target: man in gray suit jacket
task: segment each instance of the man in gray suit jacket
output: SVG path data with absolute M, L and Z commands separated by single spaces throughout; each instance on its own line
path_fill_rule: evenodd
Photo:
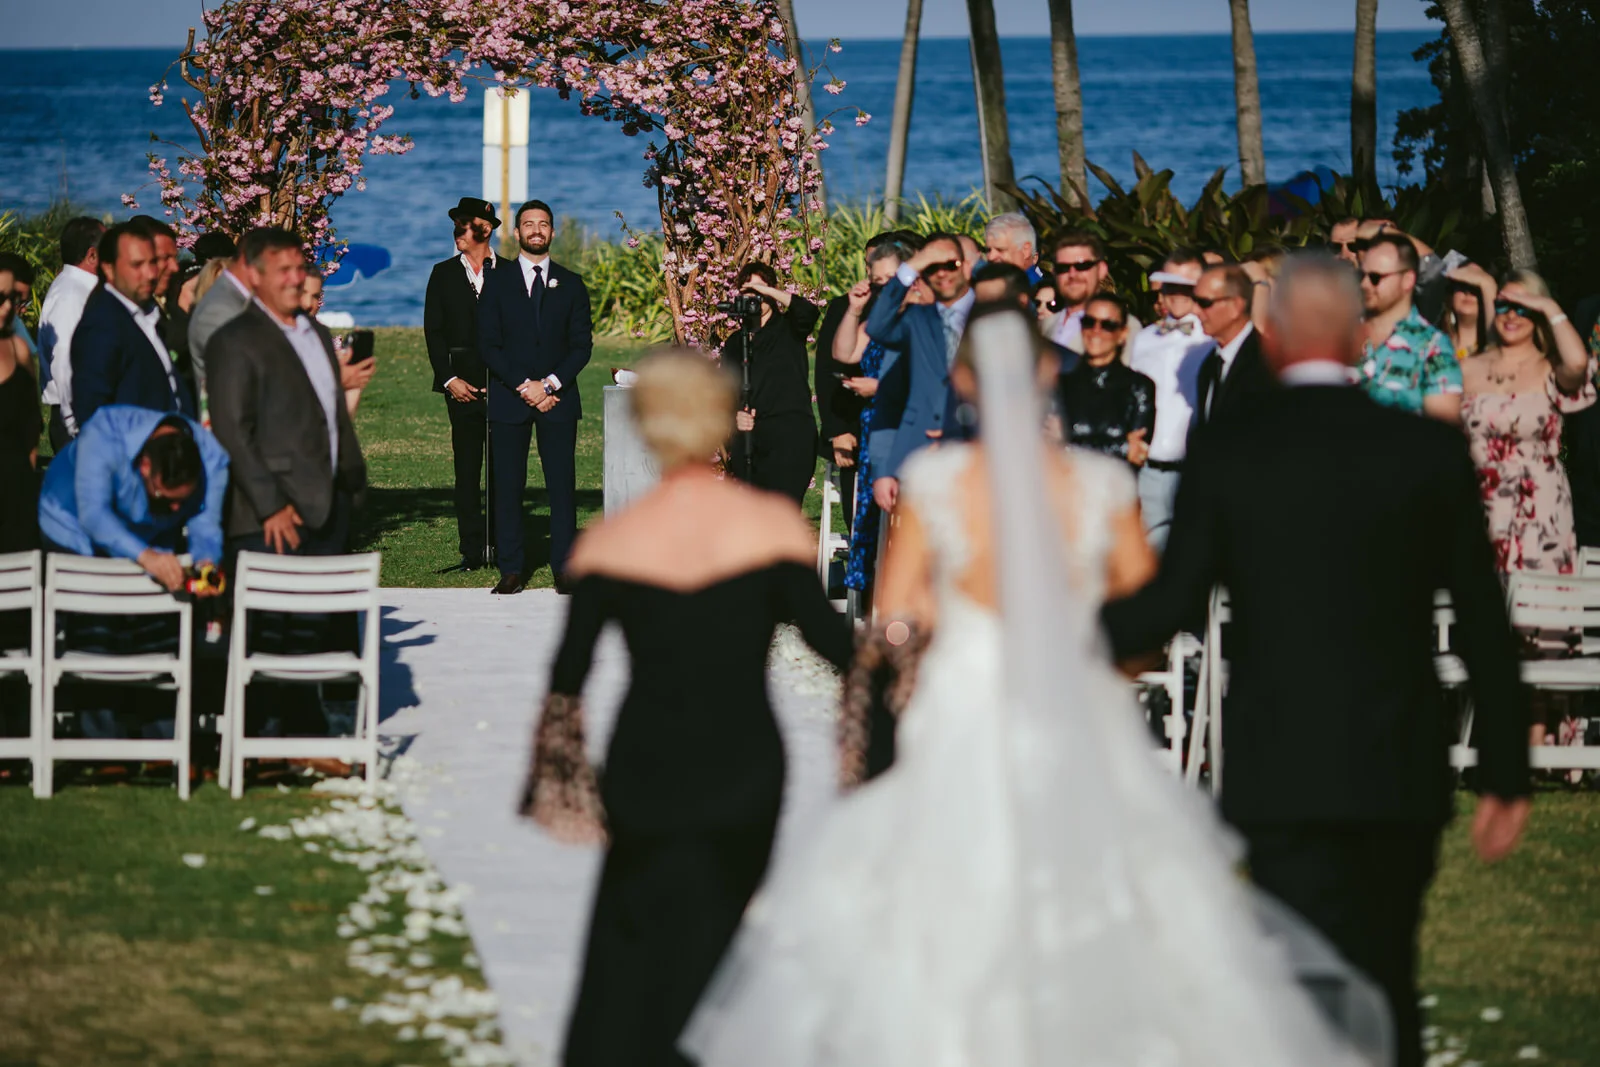
M 300 238 L 285 230 L 269 228 L 248 233 L 241 248 L 255 282 L 255 299 L 243 312 L 217 330 L 210 343 L 227 357 L 216 361 L 208 377 L 213 432 L 229 453 L 232 473 L 226 530 L 231 554 L 240 550 L 323 555 L 347 552 L 352 507 L 367 485 L 365 466 L 340 386 L 340 370 L 328 330 L 300 312 L 300 290 L 307 270 Z
M 188 326 L 188 339 L 196 391 L 202 399 L 207 396 L 207 349 L 215 333 L 223 326 L 240 315 L 251 305 L 254 281 L 242 250 L 229 263 L 193 309 Z

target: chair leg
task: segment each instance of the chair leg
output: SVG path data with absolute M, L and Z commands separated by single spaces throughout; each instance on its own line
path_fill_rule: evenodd
M 29 676 L 30 696 L 31 768 L 32 772 L 31 781 L 32 791 L 35 797 L 47 796 L 48 792 L 42 792 L 44 778 L 50 773 L 51 764 L 45 759 L 44 735 L 47 724 L 53 721 L 45 719 L 44 706 L 44 675 L 42 670 L 36 670 Z
M 188 801 L 191 791 L 191 754 L 192 746 L 190 736 L 192 696 L 190 682 L 190 672 L 180 667 L 175 707 L 174 735 L 178 751 L 177 767 L 178 779 L 178 795 L 180 800 Z
M 56 679 L 51 671 L 45 670 L 39 686 L 41 707 L 41 728 L 38 735 L 37 748 L 39 755 L 33 782 L 33 791 L 36 798 L 49 799 L 53 794 L 53 757 L 55 722 L 55 689 Z
M 246 679 L 240 671 L 236 680 L 231 677 L 229 683 L 229 710 L 227 730 L 229 757 L 229 785 L 231 797 L 236 800 L 242 798 L 244 790 L 244 766 L 243 745 L 245 717 L 244 711 Z
M 231 755 L 230 732 L 233 715 L 232 678 L 231 664 L 225 684 L 223 708 L 215 723 L 219 741 L 218 783 L 221 788 L 228 789 L 231 783 Z
M 377 723 L 378 715 L 376 679 L 364 676 L 361 683 L 357 721 L 357 729 L 361 731 L 364 744 L 365 760 L 365 778 L 370 787 L 375 785 L 378 779 L 377 742 Z

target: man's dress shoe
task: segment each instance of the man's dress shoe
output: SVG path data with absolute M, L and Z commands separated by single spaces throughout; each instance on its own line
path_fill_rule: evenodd
M 521 592 L 525 585 L 525 579 L 518 573 L 503 573 L 501 577 L 499 583 L 491 589 L 492 594 L 499 595 L 512 595 Z

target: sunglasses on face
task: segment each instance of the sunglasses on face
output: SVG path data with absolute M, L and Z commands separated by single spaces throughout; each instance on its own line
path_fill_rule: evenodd
M 1067 263 L 1058 262 L 1054 264 L 1055 271 L 1059 273 L 1087 273 L 1095 269 L 1101 261 L 1097 259 Z
M 959 269 L 961 265 L 960 261 L 946 261 L 932 264 L 923 270 L 923 277 L 931 277 L 932 275 L 944 272 L 953 272 Z
M 1529 318 L 1535 314 L 1533 310 L 1521 305 L 1508 302 L 1496 302 L 1494 308 L 1496 316 L 1511 315 L 1523 318 Z
M 1098 318 L 1085 315 L 1081 320 L 1081 329 L 1086 330 L 1100 329 L 1109 332 L 1115 332 L 1120 330 L 1125 326 L 1124 320 L 1108 318 Z
M 1204 297 L 1196 296 L 1190 297 L 1198 307 L 1208 310 L 1219 302 L 1231 300 L 1242 300 L 1242 298 L 1236 296 L 1227 295 L 1216 297 Z
M 1364 279 L 1368 282 L 1375 288 L 1379 286 L 1385 278 L 1405 273 L 1402 269 L 1388 272 L 1364 271 L 1360 272 L 1360 277 Z

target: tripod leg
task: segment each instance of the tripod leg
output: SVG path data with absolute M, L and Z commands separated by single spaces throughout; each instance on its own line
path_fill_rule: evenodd
M 497 564 L 497 541 L 494 519 L 494 466 L 492 444 L 492 424 L 485 418 L 485 463 L 484 472 L 485 543 L 484 558 L 486 564 L 492 567 Z

